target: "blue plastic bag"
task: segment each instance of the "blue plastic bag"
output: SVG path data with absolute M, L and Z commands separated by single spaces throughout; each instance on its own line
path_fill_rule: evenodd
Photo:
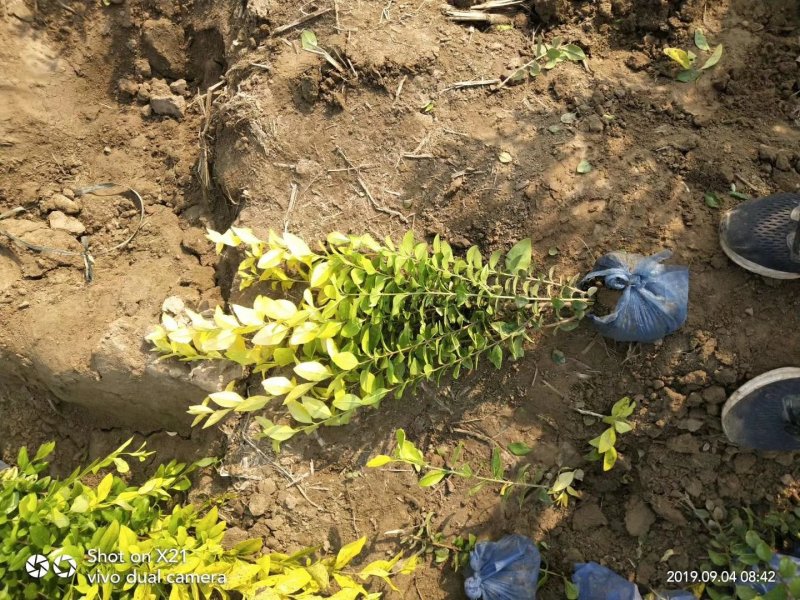
M 613 312 L 605 316 L 587 315 L 601 334 L 617 341 L 644 342 L 654 342 L 679 329 L 687 319 L 689 278 L 688 267 L 660 264 L 673 254 L 669 251 L 663 251 L 650 257 L 624 252 L 614 252 L 603 256 L 596 263 L 592 272 L 582 279 L 582 284 L 602 277 L 607 288 L 624 291 Z
M 673 590 L 675 591 L 656 592 L 655 600 L 696 600 L 696 596 L 692 593 L 687 591 L 681 590 Z
M 464 585 L 466 594 L 470 600 L 535 600 L 541 560 L 541 556 L 535 544 L 526 537 L 516 534 L 506 536 L 497 542 L 479 542 L 471 552 L 467 578 Z
M 576 563 L 574 572 L 572 576 L 572 582 L 578 586 L 578 600 L 642 600 L 636 586 L 608 568 L 593 562 L 587 563 Z

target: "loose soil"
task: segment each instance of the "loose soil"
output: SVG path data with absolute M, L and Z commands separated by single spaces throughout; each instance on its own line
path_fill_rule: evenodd
M 800 361 L 800 296 L 795 283 L 765 281 L 730 264 L 716 243 L 720 209 L 707 206 L 703 194 L 716 191 L 723 210 L 739 202 L 728 189 L 755 195 L 800 188 L 800 16 L 795 2 L 659 2 L 534 0 L 512 13 L 514 29 L 470 27 L 448 21 L 438 5 L 423 0 L 310 3 L 301 10 L 334 9 L 307 23 L 339 67 L 300 49 L 298 27 L 273 36 L 275 30 L 304 16 L 295 3 L 133 0 L 103 4 L 8 0 L 0 24 L 0 71 L 3 75 L 0 115 L 0 213 L 20 205 L 28 209 L 0 226 L 35 243 L 80 250 L 77 235 L 47 228 L 49 210 L 84 186 L 107 181 L 133 186 L 146 200 L 146 225 L 128 248 L 96 258 L 94 283 L 85 284 L 82 258 L 38 254 L 0 240 L 0 456 L 10 462 L 19 446 L 57 439 L 56 473 L 101 454 L 131 435 L 148 440 L 161 459 L 224 455 L 224 465 L 201 479 L 198 494 L 237 492 L 227 511 L 231 537 L 262 536 L 268 548 L 285 551 L 309 544 L 330 547 L 368 534 L 372 556 L 397 549 L 398 535 L 384 532 L 411 527 L 432 511 L 434 525 L 448 536 L 470 532 L 486 539 L 517 531 L 545 544 L 549 569 L 568 573 L 576 560 L 603 562 L 646 589 L 664 587 L 667 571 L 699 567 L 706 537 L 688 503 L 722 518 L 733 506 L 772 504 L 797 471 L 796 455 L 753 453 L 731 446 L 720 431 L 719 412 L 727 395 L 751 376 Z M 587 324 L 572 334 L 542 337 L 517 364 L 485 370 L 364 414 L 356 423 L 288 444 L 277 458 L 258 440 L 250 420 L 225 422 L 211 434 L 190 430 L 183 410 L 226 376 L 153 361 L 141 339 L 169 295 L 201 309 L 237 297 L 231 285 L 235 256 L 216 257 L 202 237 L 205 226 L 223 229 L 233 223 L 264 231 L 285 228 L 313 240 L 332 230 L 398 236 L 410 226 L 427 238 L 440 233 L 462 251 L 475 243 L 486 253 L 530 236 L 537 263 L 570 276 L 588 271 L 597 257 L 615 249 L 650 254 L 668 247 L 691 272 L 689 320 L 682 330 L 656 345 L 613 344 L 599 338 Z M 522 459 L 504 453 L 505 466 L 584 467 L 583 497 L 566 509 L 502 500 L 489 488 L 472 497 L 460 480 L 433 490 L 419 490 L 411 474 L 365 470 L 368 457 L 391 449 L 392 431 L 400 426 L 430 455 L 463 443 L 472 465 L 488 464 L 491 445 L 523 441 L 535 449 Z M 575 42 L 587 51 L 588 64 L 562 64 L 535 79 L 494 93 L 482 86 L 455 88 L 455 83 L 505 77 L 527 60 L 533 34 Z M 581 458 L 601 428 L 572 407 L 604 412 L 623 395 L 636 399 L 635 430 L 620 440 L 621 462 L 609 474 Z M 76 216 L 98 249 L 120 242 L 135 224 L 135 210 L 124 197 L 82 196 Z M 693 85 L 677 84 L 663 46 L 689 47 L 696 28 L 726 48 L 719 65 Z M 462 598 L 461 574 L 427 563 L 399 592 L 402 598 Z M 153 114 L 149 99 L 166 95 L 182 118 Z M 563 597 L 558 579 L 548 581 L 541 597 Z M 588 175 L 575 173 L 582 158 L 594 166 Z M 560 365 L 550 359 L 555 348 L 568 358 Z M 186 91 L 166 85 L 185 78 Z

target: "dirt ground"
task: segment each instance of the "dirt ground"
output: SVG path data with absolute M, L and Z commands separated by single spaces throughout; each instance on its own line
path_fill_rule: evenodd
M 470 532 L 486 539 L 517 531 L 545 544 L 549 569 L 569 574 L 573 562 L 596 559 L 646 588 L 663 588 L 668 570 L 698 568 L 704 554 L 704 528 L 688 509 L 688 501 L 720 518 L 733 506 L 772 504 L 788 477 L 799 478 L 796 456 L 745 452 L 725 442 L 718 417 L 726 395 L 753 375 L 800 362 L 800 296 L 794 283 L 769 282 L 731 265 L 717 245 L 719 212 L 736 204 L 730 187 L 752 196 L 800 188 L 800 9 L 795 2 L 628 0 L 533 0 L 512 11 L 513 29 L 455 24 L 430 0 L 230 1 L 112 0 L 111 4 L 7 0 L 0 15 L 0 213 L 21 205 L 28 211 L 0 222 L 0 226 L 30 242 L 80 251 L 79 233 L 52 228 L 54 208 L 79 221 L 96 249 L 122 242 L 136 224 L 136 210 L 123 196 L 75 196 L 82 187 L 108 180 L 134 187 L 146 201 L 145 227 L 124 250 L 96 257 L 94 283 L 86 285 L 81 256 L 39 255 L 0 239 L 0 456 L 9 462 L 20 445 L 58 440 L 57 472 L 106 451 L 131 434 L 146 438 L 162 458 L 225 454 L 224 466 L 201 480 L 199 494 L 236 491 L 227 513 L 233 536 L 263 536 L 268 547 L 282 552 L 306 544 L 331 546 L 368 534 L 372 555 L 396 549 L 399 537 L 384 532 L 410 527 L 429 511 L 447 536 Z M 410 226 L 423 236 L 443 235 L 457 248 L 505 249 L 522 237 L 532 237 L 537 263 L 569 275 L 584 273 L 605 251 L 626 250 L 649 255 L 668 247 L 691 272 L 689 320 L 682 330 L 656 345 L 613 344 L 598 337 L 589 327 L 541 340 L 514 366 L 484 371 L 384 406 L 347 427 L 289 443 L 278 457 L 254 440 L 250 421 L 226 422 L 209 435 L 190 430 L 181 410 L 209 388 L 182 366 L 154 364 L 141 339 L 169 295 L 200 308 L 230 299 L 233 256 L 219 261 L 202 237 L 204 227 L 225 228 L 233 222 L 260 231 L 286 228 L 314 240 L 333 230 L 400 236 Z M 368 457 L 391 449 L 392 431 L 400 426 L 428 453 L 463 442 L 472 464 L 488 464 L 491 444 L 524 441 L 535 450 L 523 459 L 504 454 L 505 465 L 584 466 L 583 498 L 566 509 L 502 501 L 491 489 L 469 497 L 464 482 L 421 491 L 408 473 L 366 471 Z M 601 428 L 573 410 L 576 405 L 604 413 L 623 395 L 636 399 L 635 430 L 621 439 L 621 462 L 609 475 L 581 458 Z M 454 87 L 457 82 L 503 78 L 527 60 L 534 36 L 578 43 L 589 57 L 586 65 L 565 63 L 531 81 L 492 92 L 486 86 Z M 694 84 L 676 83 L 664 46 L 690 47 L 697 27 L 726 49 L 719 64 Z M 461 573 L 426 563 L 398 596 L 430 600 L 463 598 Z M 310 12 L 331 9 L 306 23 L 340 67 L 300 48 L 300 27 L 280 30 Z M 563 597 L 555 578 L 541 590 L 544 599 Z M 594 166 L 588 175 L 575 173 L 582 158 Z M 706 205 L 706 192 L 717 193 L 721 208 Z M 556 348 L 568 358 L 561 366 L 550 358 Z

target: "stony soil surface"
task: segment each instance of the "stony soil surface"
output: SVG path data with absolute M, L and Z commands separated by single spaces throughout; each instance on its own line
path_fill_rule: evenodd
M 661 2 L 534 0 L 510 15 L 513 29 L 453 24 L 433 2 L 360 0 L 314 3 L 129 0 L 109 4 L 8 0 L 0 17 L 0 174 L 0 213 L 21 205 L 28 210 L 0 222 L 0 227 L 31 242 L 80 251 L 83 233 L 99 251 L 122 241 L 136 224 L 136 208 L 123 196 L 79 196 L 80 188 L 107 180 L 134 187 L 146 201 L 146 225 L 125 250 L 96 257 L 95 282 L 86 286 L 81 256 L 40 255 L 0 240 L 0 456 L 9 462 L 18 446 L 55 438 L 60 448 L 57 470 L 98 454 L 132 434 L 146 437 L 162 458 L 225 454 L 224 467 L 202 479 L 199 494 L 232 491 L 239 495 L 228 507 L 232 537 L 259 535 L 276 551 L 313 543 L 331 547 L 367 533 L 373 555 L 396 548 L 399 538 L 384 532 L 411 527 L 428 513 L 447 536 L 468 532 L 490 539 L 515 530 L 546 544 L 549 569 L 568 573 L 576 560 L 602 561 L 645 588 L 662 586 L 668 569 L 697 568 L 704 552 L 704 529 L 687 508 L 689 502 L 721 518 L 735 505 L 769 506 L 789 478 L 799 477 L 795 456 L 755 454 L 727 444 L 718 416 L 726 396 L 749 377 L 800 361 L 800 297 L 795 284 L 769 282 L 734 267 L 717 246 L 718 209 L 707 206 L 703 194 L 716 191 L 723 210 L 738 202 L 729 189 L 755 196 L 800 187 L 800 49 L 797 6 L 787 1 Z M 515 366 L 486 371 L 383 407 L 346 428 L 287 445 L 278 458 L 256 441 L 250 421 L 226 422 L 207 436 L 190 430 L 182 409 L 224 380 L 225 373 L 154 361 L 141 338 L 169 295 L 193 307 L 209 307 L 230 298 L 232 256 L 219 262 L 203 237 L 204 226 L 223 228 L 234 222 L 262 231 L 287 228 L 314 240 L 332 229 L 398 235 L 411 226 L 425 237 L 441 233 L 462 251 L 474 243 L 487 253 L 530 235 L 538 263 L 570 275 L 584 272 L 605 252 L 622 249 L 648 254 L 670 247 L 691 272 L 690 315 L 685 328 L 658 345 L 632 346 L 604 342 L 587 325 L 571 335 L 543 338 Z M 488 464 L 491 445 L 523 440 L 535 450 L 523 459 L 503 455 L 509 468 L 523 461 L 548 469 L 579 464 L 587 471 L 583 498 L 566 509 L 503 501 L 489 488 L 471 498 L 463 482 L 420 491 L 409 473 L 365 471 L 369 456 L 388 449 L 398 426 L 430 454 L 463 442 L 472 464 Z M 636 429 L 621 440 L 621 463 L 608 475 L 582 458 L 600 427 L 572 409 L 578 405 L 602 413 L 626 394 L 637 400 Z M 453 87 L 458 82 L 505 77 L 528 59 L 533 34 L 578 43 L 590 57 L 586 65 L 564 64 L 536 79 L 492 93 L 484 86 Z M 689 47 L 696 28 L 726 48 L 721 62 L 693 85 L 676 83 L 663 46 Z M 427 563 L 399 594 L 404 598 L 460 598 L 461 574 Z M 280 30 L 312 10 L 333 9 L 307 23 L 340 67 L 300 48 L 298 28 Z M 542 591 L 543 598 L 563 597 L 554 579 Z M 575 173 L 582 158 L 594 166 L 588 175 Z M 557 347 L 568 359 L 559 366 L 550 357 Z

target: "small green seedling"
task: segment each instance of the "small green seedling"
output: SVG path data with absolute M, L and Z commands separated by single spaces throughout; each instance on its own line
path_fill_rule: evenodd
M 555 37 L 550 43 L 538 42 L 534 45 L 533 58 L 516 70 L 497 87 L 501 87 L 510 81 L 520 82 L 528 76 L 535 79 L 543 70 L 549 70 L 566 61 L 573 62 L 585 62 L 587 58 L 582 48 L 574 44 L 564 44 L 561 37 Z
M 618 455 L 615 445 L 617 438 L 617 434 L 623 434 L 633 430 L 633 425 L 626 419 L 634 412 L 635 404 L 629 397 L 624 397 L 615 403 L 609 416 L 603 416 L 602 421 L 610 426 L 600 435 L 588 442 L 593 447 L 587 458 L 592 461 L 603 460 L 603 470 L 608 471 L 612 469 L 616 462 Z
M 328 51 L 320 47 L 315 33 L 311 30 L 304 30 L 301 34 L 300 40 L 302 49 L 304 50 L 321 56 L 338 71 L 342 74 L 345 70 L 339 62 L 334 59 Z
M 457 535 L 448 539 L 442 531 L 435 528 L 432 523 L 435 513 L 427 512 L 413 525 L 404 529 L 387 531 L 384 535 L 398 535 L 404 552 L 414 556 L 432 557 L 435 563 L 441 565 L 450 561 L 450 567 L 456 572 L 469 562 L 469 554 L 474 548 L 478 538 L 473 534 Z
M 723 50 L 723 44 L 717 46 L 699 69 L 696 66 L 697 55 L 690 50 L 669 47 L 664 49 L 664 53 L 671 59 L 683 68 L 676 76 L 676 80 L 686 83 L 695 81 L 701 76 L 703 72 L 713 67 L 718 63 L 722 56 Z M 698 29 L 695 33 L 694 40 L 695 44 L 699 50 L 707 52 L 711 50 L 703 32 Z
M 720 200 L 718 196 L 714 191 L 704 193 L 704 201 L 707 207 L 714 209 L 719 209 L 721 205 Z
M 530 464 L 525 464 L 518 468 L 512 479 L 508 477 L 506 469 L 503 464 L 500 447 L 495 447 L 492 452 L 489 473 L 482 476 L 480 467 L 474 469 L 469 463 L 462 462 L 463 446 L 458 445 L 449 457 L 442 456 L 445 461 L 445 466 L 437 466 L 428 462 L 423 454 L 411 441 L 407 440 L 402 429 L 395 431 L 397 446 L 391 455 L 379 455 L 372 458 L 367 464 L 367 468 L 376 468 L 397 462 L 412 466 L 414 470 L 422 474 L 418 483 L 420 487 L 433 487 L 448 477 L 457 477 L 478 482 L 468 491 L 470 496 L 476 494 L 487 485 L 499 486 L 499 494 L 503 497 L 508 497 L 514 488 L 520 491 L 518 500 L 522 502 L 530 491 L 538 490 L 537 500 L 547 503 L 554 502 L 563 506 L 567 505 L 569 496 L 580 497 L 581 493 L 574 489 L 573 483 L 583 478 L 583 471 L 579 470 L 561 472 L 552 486 L 543 483 L 545 473 L 539 469 L 530 470 Z M 523 443 L 517 442 L 510 445 L 508 449 L 514 455 L 523 456 L 532 450 Z

